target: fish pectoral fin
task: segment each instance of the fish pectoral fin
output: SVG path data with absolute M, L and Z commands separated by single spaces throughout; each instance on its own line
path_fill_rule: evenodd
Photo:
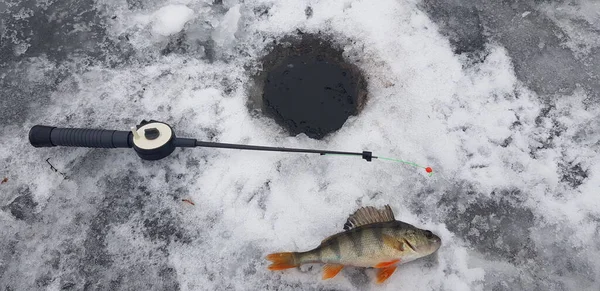
M 404 251 L 404 243 L 400 241 L 399 241 L 393 237 L 385 234 L 383 234 L 383 243 L 391 247 L 400 251 Z
M 403 238 L 403 241 L 405 245 L 406 246 L 411 250 L 414 252 L 418 252 L 417 251 L 411 243 L 405 238 Z
M 374 268 L 376 268 L 380 269 L 389 267 L 394 265 L 400 262 L 400 259 L 398 259 L 394 260 L 385 262 L 382 262 L 374 266 Z
M 386 281 L 395 271 L 397 267 L 395 266 L 389 266 L 391 267 L 382 268 L 378 270 L 377 275 L 377 284 L 380 284 Z
M 323 280 L 332 278 L 336 276 L 343 268 L 344 266 L 340 264 L 326 264 L 323 269 Z

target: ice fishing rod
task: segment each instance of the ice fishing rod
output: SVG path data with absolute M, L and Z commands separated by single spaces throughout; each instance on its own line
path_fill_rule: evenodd
M 29 134 L 30 144 L 35 147 L 47 147 L 62 146 L 96 148 L 133 148 L 139 157 L 145 160 L 159 160 L 168 156 L 178 147 L 186 148 L 201 147 L 247 150 L 302 153 L 313 153 L 323 155 L 335 155 L 358 156 L 369 162 L 373 159 L 381 159 L 400 162 L 423 168 L 429 173 L 433 173 L 431 168 L 400 160 L 373 156 L 371 151 L 353 152 L 276 147 L 223 143 L 201 141 L 191 138 L 180 138 L 176 136 L 171 126 L 163 122 L 152 120 L 148 121 L 143 120 L 139 125 L 132 127 L 130 131 L 80 128 L 60 128 L 42 125 L 36 125 L 31 128 Z

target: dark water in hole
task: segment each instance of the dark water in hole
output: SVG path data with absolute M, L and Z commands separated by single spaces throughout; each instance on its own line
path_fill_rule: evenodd
M 274 118 L 276 122 L 285 128 L 293 135 L 304 133 L 311 138 L 320 139 L 341 128 L 349 116 L 356 115 L 360 112 L 366 101 L 367 92 L 365 79 L 357 66 L 346 61 L 341 50 L 319 35 L 302 34 L 298 36 L 291 36 L 279 42 L 263 60 L 263 70 L 256 78 L 257 87 L 251 98 L 267 116 Z
M 294 134 L 304 133 L 313 138 L 323 138 L 326 134 L 341 128 L 348 116 L 357 114 L 357 81 L 350 77 L 349 71 L 332 62 L 325 60 L 317 60 L 310 56 L 291 56 L 288 60 L 272 70 L 267 77 L 264 93 L 264 103 L 265 109 Z

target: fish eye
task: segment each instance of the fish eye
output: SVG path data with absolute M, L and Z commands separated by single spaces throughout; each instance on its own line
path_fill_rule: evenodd
M 426 238 L 430 239 L 434 238 L 434 236 L 432 232 L 428 230 L 427 230 L 423 233 L 425 233 Z

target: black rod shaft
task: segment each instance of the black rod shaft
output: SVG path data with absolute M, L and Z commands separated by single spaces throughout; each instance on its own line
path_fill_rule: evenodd
M 348 155 L 363 156 L 363 153 L 352 152 L 334 151 L 322 150 L 308 149 L 294 148 L 272 147 L 262 146 L 248 145 L 236 144 L 222 143 L 210 142 L 196 141 L 196 146 L 203 147 L 223 148 L 232 149 L 248 150 L 267 151 L 285 152 L 308 153 L 314 153 L 323 155 L 330 154 Z

